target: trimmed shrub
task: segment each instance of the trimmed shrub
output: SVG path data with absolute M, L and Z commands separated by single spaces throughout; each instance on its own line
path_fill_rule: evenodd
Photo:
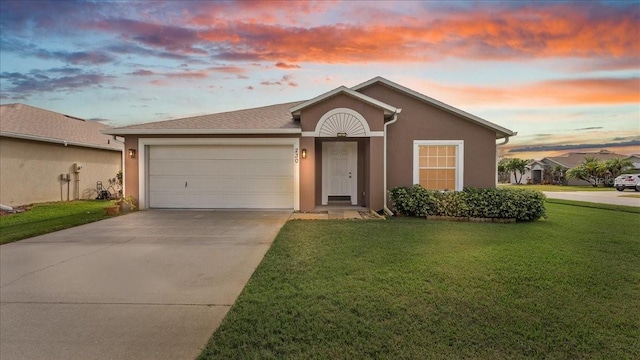
M 543 193 L 535 190 L 507 188 L 467 188 L 459 192 L 444 192 L 424 189 L 419 184 L 412 187 L 396 187 L 390 191 L 394 211 L 404 216 L 424 217 L 428 215 L 440 216 L 488 218 L 500 218 L 505 219 L 514 218 L 518 221 L 531 221 L 546 217 L 544 203 L 546 198 Z

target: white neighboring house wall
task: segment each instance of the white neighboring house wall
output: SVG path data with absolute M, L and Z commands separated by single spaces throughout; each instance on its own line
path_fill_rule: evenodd
M 520 184 L 527 184 L 527 179 L 530 179 L 532 174 L 531 173 L 531 169 L 528 167 L 527 167 L 525 172 L 520 179 Z M 516 178 L 513 172 L 511 170 L 510 175 L 510 183 L 513 184 L 517 184 Z
M 109 179 L 113 179 L 122 167 L 122 152 L 111 150 L 85 147 L 46 142 L 19 139 L 2 136 L 0 140 L 0 203 L 11 206 L 16 206 L 36 203 L 80 199 L 93 199 L 97 196 L 96 189 L 96 182 L 101 181 L 107 188 Z M 75 163 L 82 164 L 82 169 L 77 173 L 73 172 Z M 70 182 L 60 179 L 61 174 L 70 174 Z

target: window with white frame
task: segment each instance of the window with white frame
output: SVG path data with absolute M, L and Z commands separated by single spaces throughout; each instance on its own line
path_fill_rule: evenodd
M 414 167 L 413 172 L 413 179 L 414 184 L 419 184 L 426 189 L 435 190 L 453 190 L 460 191 L 463 187 L 463 166 L 464 142 L 461 140 L 414 140 L 414 146 L 413 163 Z

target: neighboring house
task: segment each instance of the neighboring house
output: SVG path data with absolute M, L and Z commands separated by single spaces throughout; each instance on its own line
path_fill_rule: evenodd
M 600 150 L 602 151 L 589 153 L 590 152 L 583 152 L 567 153 L 567 154 L 555 157 L 549 157 L 543 158 L 540 162 L 545 164 L 548 169 L 552 170 L 559 165 L 563 168 L 564 172 L 583 163 L 586 157 L 595 157 L 602 161 L 605 161 L 616 158 L 623 158 L 627 157 L 624 155 L 613 153 L 607 150 Z M 569 185 L 592 185 L 588 182 L 581 179 L 567 179 L 566 184 Z M 546 181 L 551 179 L 542 179 Z
M 636 171 L 640 170 L 640 154 L 633 154 L 631 155 L 624 160 L 630 160 L 633 166 Z
M 22 104 L 0 105 L 0 203 L 10 206 L 71 199 L 90 199 L 96 197 L 96 182 L 101 181 L 106 184 L 109 179 L 113 179 L 122 167 L 122 154 L 123 144 L 113 140 L 112 136 L 104 135 L 100 131 L 110 128 L 105 125 Z M 69 173 L 69 182 L 65 179 Z
M 107 130 L 102 133 L 125 136 L 125 185 L 127 194 L 137 198 L 141 208 L 282 208 L 313 212 L 318 206 L 340 201 L 381 211 L 385 205 L 388 189 L 419 183 L 426 188 L 444 190 L 462 190 L 463 186 L 492 187 L 496 185 L 497 139 L 506 139 L 516 133 L 380 77 L 376 77 L 352 88 L 340 87 L 309 100 L 215 114 L 129 126 Z
M 552 179 L 544 179 L 544 174 L 547 167 L 543 162 L 534 160 L 528 163 L 525 169 L 526 171 L 522 176 L 520 180 L 520 184 L 540 184 L 544 181 L 549 181 Z M 510 173 L 510 184 L 516 184 L 517 182 L 515 176 L 512 171 Z

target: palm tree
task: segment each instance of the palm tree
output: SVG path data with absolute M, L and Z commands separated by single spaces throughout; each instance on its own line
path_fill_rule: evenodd
M 556 165 L 552 170 L 552 174 L 554 179 L 554 183 L 558 184 L 562 184 L 564 183 L 565 171 L 564 167 L 560 165 Z
M 589 157 L 585 157 L 585 160 L 579 165 L 573 168 L 568 170 L 566 174 L 567 178 L 581 179 L 586 181 L 590 183 L 593 187 L 598 187 L 599 179 L 603 178 L 607 174 L 607 170 L 604 162 L 600 160 L 596 157 L 591 156 Z
M 508 171 L 513 173 L 515 179 L 517 184 L 520 184 L 522 179 L 523 174 L 526 172 L 527 162 L 528 161 L 517 158 L 514 158 L 509 160 L 506 164 L 506 168 Z
M 611 176 L 611 179 L 614 179 L 623 174 L 628 170 L 633 168 L 633 163 L 628 159 L 618 158 L 614 158 L 606 161 L 605 163 L 605 167 Z M 611 181 L 611 186 L 613 186 L 613 181 Z

